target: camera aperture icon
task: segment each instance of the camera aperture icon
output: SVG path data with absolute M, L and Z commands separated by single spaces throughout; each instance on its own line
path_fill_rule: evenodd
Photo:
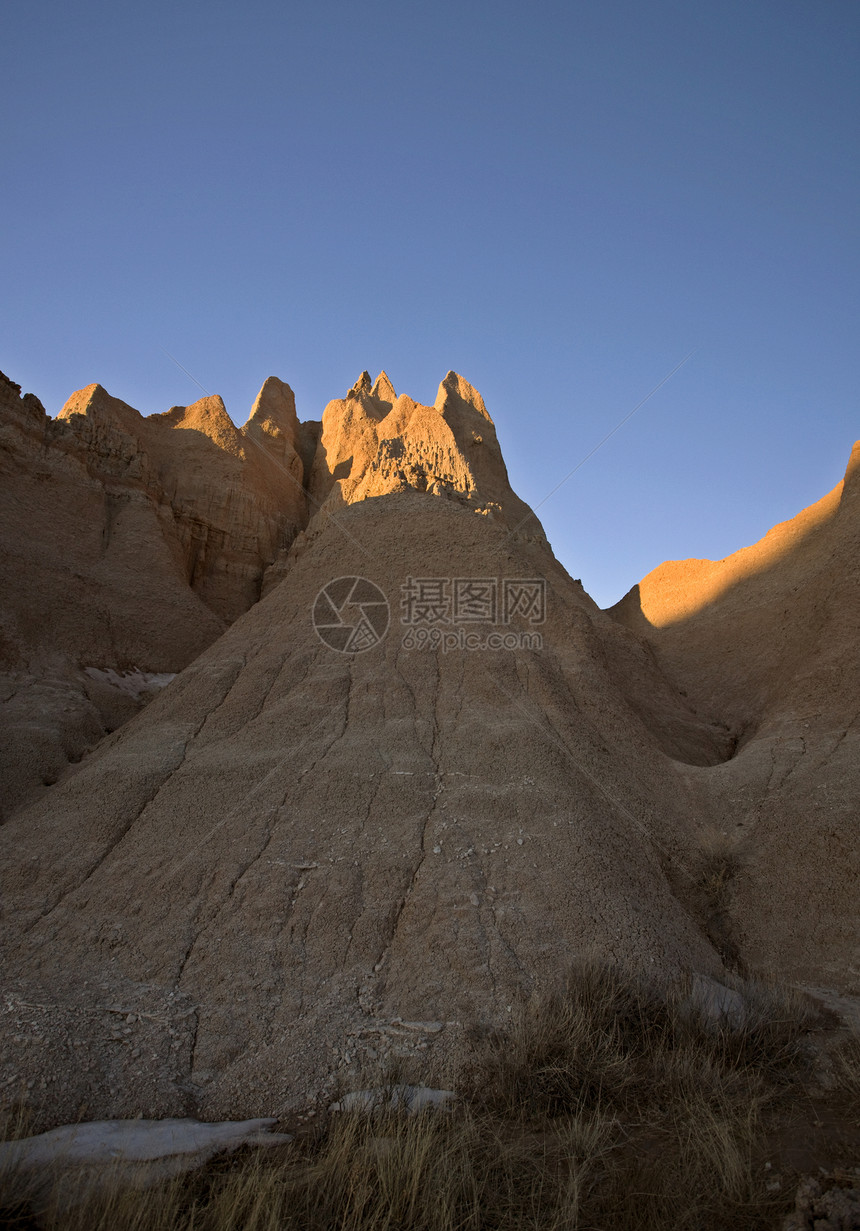
M 379 643 L 387 632 L 390 616 L 388 600 L 380 588 L 366 578 L 346 575 L 333 580 L 320 590 L 315 600 L 312 613 L 313 624 L 318 636 L 328 646 L 337 652 L 351 654 L 369 650 Z

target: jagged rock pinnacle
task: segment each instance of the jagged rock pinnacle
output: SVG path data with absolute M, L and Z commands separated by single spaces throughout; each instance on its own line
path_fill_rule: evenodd
M 397 396 L 393 385 L 384 370 L 379 373 L 374 383 L 371 391 L 373 396 L 383 401 L 393 403 Z

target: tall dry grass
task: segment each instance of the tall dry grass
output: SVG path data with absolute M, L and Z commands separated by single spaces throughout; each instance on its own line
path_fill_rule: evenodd
M 767 1192 L 759 1153 L 770 1115 L 801 1086 L 808 1061 L 804 1040 L 810 1015 L 799 1000 L 762 986 L 744 986 L 751 1012 L 732 1029 L 693 1010 L 683 989 L 670 996 L 632 982 L 616 971 L 591 967 L 575 973 L 564 994 L 523 1003 L 503 1030 L 473 1032 L 471 1059 L 460 1084 L 461 1101 L 449 1111 L 340 1113 L 285 1148 L 251 1151 L 215 1162 L 196 1174 L 138 1192 L 125 1181 L 76 1204 L 42 1208 L 40 1221 L 50 1231 L 321 1231 L 565 1231 L 605 1228 L 621 1231 L 714 1231 L 771 1227 L 786 1201 Z

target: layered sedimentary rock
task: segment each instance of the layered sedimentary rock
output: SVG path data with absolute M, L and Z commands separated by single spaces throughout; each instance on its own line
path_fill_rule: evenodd
M 432 408 L 397 397 L 387 380 L 362 378 L 347 398 L 328 405 L 310 479 L 311 520 L 278 565 L 281 580 L 136 716 L 4 827 L 3 927 L 12 1022 L 43 1012 L 39 1059 L 9 1043 L 7 1069 L 63 1075 L 51 1088 L 58 1116 L 86 1101 L 92 1114 L 241 1114 L 243 1108 L 281 1109 L 309 1096 L 406 1037 L 419 1054 L 448 1055 L 466 1023 L 502 1018 L 517 994 L 557 984 L 575 959 L 598 956 L 662 978 L 690 969 L 718 976 L 722 961 L 675 886 L 689 876 L 698 833 L 691 798 L 662 742 L 704 749 L 720 739 L 662 679 L 638 639 L 605 616 L 554 559 L 537 520 L 510 490 L 491 420 L 477 392 L 449 373 Z M 607 665 L 609 643 L 652 707 L 647 722 L 624 696 Z M 371 627 L 363 652 L 337 652 L 331 624 Z M 114 1047 L 112 1007 L 129 1016 L 128 1034 Z
M 690 767 L 684 775 L 696 794 L 696 808 L 729 875 L 725 909 L 737 951 L 754 967 L 771 967 L 805 982 L 860 991 L 860 944 L 858 940 L 860 869 L 860 472 L 860 442 L 854 446 L 844 479 L 829 494 L 791 520 L 774 527 L 761 541 L 722 560 L 669 561 L 647 576 L 611 611 L 613 616 L 649 644 L 662 671 L 706 720 L 724 724 L 732 737 L 724 763 L 706 771 Z
M 37 399 L 2 377 L 0 384 L 0 557 L 4 591 L 0 607 L 0 747 L 1 817 L 47 782 L 138 708 L 139 701 L 187 664 L 259 597 L 263 572 L 307 520 L 301 433 L 290 388 L 274 378 L 265 383 L 243 430 L 236 429 L 218 397 L 146 418 L 95 384 L 71 396 L 56 420 L 48 417 Z
M 60 570 L 55 545 L 27 567 L 25 518 L 19 522 L 19 576 L 43 587 L 49 612 L 28 607 L 11 645 L 56 643 L 70 660 L 82 644 L 103 670 L 180 671 L 138 715 L 102 740 L 0 829 L 5 1016 L 0 1019 L 0 1082 L 43 1082 L 56 1121 L 87 1115 L 275 1115 L 351 1078 L 392 1051 L 422 1058 L 437 1077 L 470 1024 L 502 1020 L 518 994 L 559 985 L 573 961 L 594 956 L 661 979 L 772 965 L 793 977 L 850 991 L 854 975 L 857 765 L 856 721 L 857 515 L 855 475 L 817 511 L 736 562 L 665 569 L 607 615 L 556 562 L 536 517 L 511 491 L 491 420 L 478 392 L 451 372 L 431 407 L 397 396 L 387 376 L 365 375 L 314 424 L 298 426 L 287 387 L 268 381 L 248 425 L 237 432 L 215 398 L 144 420 L 94 387 L 54 426 L 30 403 L 14 404 L 47 437 L 48 476 L 87 549 Z M 182 643 L 160 658 L 158 630 L 169 602 Z M 73 599 L 65 616 L 55 603 L 59 575 Z M 110 657 L 111 647 L 128 643 L 137 658 Z
M 494 427 L 480 394 L 459 375 L 450 371 L 440 386 L 434 406 L 421 405 L 405 395 L 398 396 L 384 372 L 373 385 L 366 371 L 344 399 L 330 402 L 323 415 L 321 444 L 316 456 L 310 484 L 311 497 L 317 502 L 348 503 L 410 489 L 454 499 L 481 513 L 495 515 L 511 529 L 523 530 L 527 523 L 542 538 L 541 527 L 529 508 L 512 492 Z
M 319 443 L 309 473 L 308 492 L 311 514 L 337 518 L 339 508 L 359 501 L 411 490 L 450 500 L 504 524 L 518 539 L 545 538 L 535 514 L 512 492 L 494 427 L 480 394 L 458 374 L 450 371 L 441 383 L 433 406 L 417 403 L 405 395 L 398 396 L 385 371 L 373 382 L 365 370 L 344 399 L 331 400 L 323 413 Z M 282 579 L 289 560 L 285 550 L 266 577 L 264 593 Z

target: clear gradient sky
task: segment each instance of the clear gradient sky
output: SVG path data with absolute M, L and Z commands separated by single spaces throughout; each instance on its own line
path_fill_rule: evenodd
M 3 34 L 0 368 L 57 412 L 71 391 L 96 380 L 146 414 L 195 400 L 201 392 L 166 356 L 168 350 L 243 423 L 263 378 L 276 374 L 294 386 L 301 418 L 318 418 L 329 398 L 343 395 L 362 369 L 387 370 L 398 391 L 429 402 L 449 367 L 481 389 L 495 422 L 515 490 L 533 506 L 692 349 L 692 359 L 538 511 L 558 556 L 601 605 L 608 605 L 665 558 L 724 557 L 819 497 L 840 479 L 859 426 L 858 227 L 860 220 L 860 6 L 856 0 L 497 0 L 493 3 L 315 0 L 58 4 L 5 0 Z

